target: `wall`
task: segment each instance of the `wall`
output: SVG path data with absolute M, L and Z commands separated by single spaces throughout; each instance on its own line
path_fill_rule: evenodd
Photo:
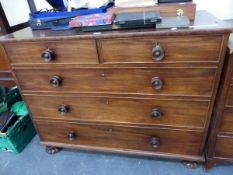
M 233 0 L 193 0 L 197 5 L 197 10 L 206 10 L 208 11 L 214 15 L 221 19 L 233 19 Z
M 28 15 L 30 12 L 29 7 L 27 1 L 28 0 L 0 0 L 1 3 L 7 18 L 10 25 L 11 26 L 28 21 Z

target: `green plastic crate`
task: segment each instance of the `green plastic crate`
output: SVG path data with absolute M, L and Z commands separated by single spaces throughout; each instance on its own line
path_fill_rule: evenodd
M 31 140 L 34 136 L 36 133 L 35 129 L 29 116 L 27 115 L 28 116 L 23 116 L 18 119 L 13 126 L 12 126 L 8 129 L 7 133 L 0 133 L 0 151 L 5 152 L 7 152 L 20 153 Z

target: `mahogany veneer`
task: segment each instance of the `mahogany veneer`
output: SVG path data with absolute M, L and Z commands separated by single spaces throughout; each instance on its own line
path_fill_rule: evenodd
M 210 169 L 218 163 L 223 162 L 233 162 L 233 87 L 233 47 L 230 43 L 233 42 L 232 38 L 229 43 L 229 45 L 226 56 L 226 60 L 224 66 L 224 72 L 222 76 L 220 87 L 217 98 L 213 115 L 213 123 L 210 131 L 210 135 L 207 150 L 207 158 L 206 169 Z
M 221 21 L 204 12 L 197 12 L 195 21 L 190 28 L 173 30 L 159 30 L 149 29 L 114 31 L 99 33 L 75 33 L 75 31 L 32 31 L 28 28 L 1 38 L 2 44 L 6 52 L 24 99 L 28 106 L 42 143 L 47 146 L 74 148 L 89 150 L 93 150 L 170 158 L 202 162 L 204 161 L 204 149 L 213 107 L 222 69 L 227 42 L 231 28 Z M 204 25 L 215 24 L 208 27 Z

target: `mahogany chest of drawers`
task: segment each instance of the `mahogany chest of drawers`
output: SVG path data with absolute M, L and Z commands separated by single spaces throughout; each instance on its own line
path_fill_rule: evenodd
M 228 45 L 229 46 L 227 51 L 226 58 L 224 65 L 224 70 L 221 79 L 219 91 L 217 95 L 215 107 L 213 113 L 213 123 L 211 127 L 209 140 L 207 150 L 207 157 L 206 170 L 211 168 L 218 163 L 226 161 L 232 162 L 233 158 L 233 34 Z
M 23 97 L 27 104 L 43 145 L 62 148 L 62 147 L 89 150 L 132 154 L 135 155 L 156 156 L 183 160 L 203 162 L 204 158 L 203 153 L 212 111 L 224 60 L 225 51 L 230 31 L 229 27 L 224 26 L 221 21 L 214 18 L 205 12 L 197 13 L 196 20 L 192 27 L 186 29 L 168 30 L 154 30 L 150 29 L 123 31 L 112 31 L 100 33 L 76 33 L 72 31 L 55 32 L 49 31 L 33 31 L 26 29 L 4 37 L 1 41 L 7 55 Z M 208 28 L 201 25 L 215 23 L 214 28 L 211 24 Z

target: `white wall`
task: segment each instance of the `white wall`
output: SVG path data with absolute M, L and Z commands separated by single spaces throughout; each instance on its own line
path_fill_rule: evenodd
M 217 17 L 221 19 L 233 19 L 233 0 L 193 0 L 197 5 L 197 9 L 200 10 L 206 10 L 208 11 Z
M 45 1 L 47 0 L 34 0 L 35 4 L 37 8 L 37 9 L 50 8 L 52 7 Z
M 28 21 L 29 14 L 30 12 L 29 7 L 27 1 L 28 0 L 0 0 L 1 3 L 7 18 L 10 25 L 11 26 Z

